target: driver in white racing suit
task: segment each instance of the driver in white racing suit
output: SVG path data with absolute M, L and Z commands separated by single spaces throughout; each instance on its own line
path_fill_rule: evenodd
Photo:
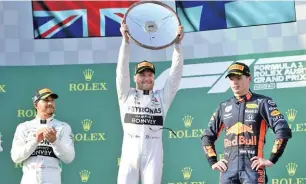
M 16 129 L 12 145 L 11 153 L 11 157 L 14 163 L 23 163 L 23 175 L 21 180 L 21 184 L 61 184 L 61 161 L 67 164 L 74 160 L 75 154 L 74 146 L 71 127 L 67 123 L 54 119 L 54 115 L 55 104 L 54 99 L 58 98 L 58 95 L 52 92 L 49 88 L 44 88 L 37 91 L 37 93 L 33 98 L 34 105 L 37 111 L 37 115 L 35 119 L 19 124 Z
M 136 84 L 136 88 L 130 88 L 129 56 L 129 39 L 126 32 L 128 31 L 127 25 L 122 23 L 120 30 L 123 38 L 119 53 L 119 58 L 116 73 L 116 82 L 118 98 L 120 108 L 121 120 L 124 134 L 120 164 L 118 176 L 118 184 L 138 184 L 140 177 L 142 184 L 161 184 L 163 164 L 162 127 L 168 110 L 178 90 L 183 70 L 183 58 L 181 45 L 181 41 L 184 35 L 182 26 L 179 27 L 177 32 L 178 36 L 174 48 L 172 59 L 172 63 L 169 75 L 162 90 L 153 91 L 155 68 L 153 64 L 147 61 L 142 61 L 136 65 L 134 80 Z

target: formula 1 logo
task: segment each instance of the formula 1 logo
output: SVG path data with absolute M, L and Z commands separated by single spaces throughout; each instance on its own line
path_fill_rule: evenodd
M 227 68 L 235 61 L 223 61 L 225 62 L 206 63 L 192 64 L 184 65 L 182 78 L 180 84 L 179 89 L 203 88 L 210 88 L 209 93 L 223 93 L 227 91 L 230 87 L 225 77 Z M 157 77 L 155 83 L 155 90 L 162 89 L 167 78 L 169 74 L 170 68 L 168 68 Z M 241 62 L 250 65 L 256 60 L 254 59 L 248 59 L 244 60 L 240 60 L 236 62 Z
M 254 63 L 252 69 L 251 67 L 253 83 L 253 90 L 266 90 L 288 88 L 306 87 L 306 55 L 292 55 L 294 56 L 270 57 L 260 57 L 251 59 L 237 60 L 237 62 L 242 62 L 249 66 Z M 190 64 L 184 65 L 182 78 L 180 84 L 179 89 L 204 88 L 210 88 L 207 93 L 209 94 L 220 93 L 224 93 L 231 87 L 225 77 L 227 68 L 236 61 L 229 59 L 228 61 L 218 62 Z M 164 71 L 156 78 L 155 89 L 162 89 L 170 71 L 170 67 Z

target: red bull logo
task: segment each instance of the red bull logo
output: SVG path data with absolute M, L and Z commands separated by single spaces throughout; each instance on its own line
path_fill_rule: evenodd
M 249 126 L 242 124 L 244 123 L 238 122 L 237 123 L 226 130 L 226 135 L 233 134 L 238 135 L 245 132 L 252 133 L 253 133 L 253 130 L 251 125 Z
M 249 126 L 242 124 L 244 123 L 238 122 L 237 123 L 228 129 L 227 128 L 226 135 L 233 134 L 235 134 L 236 135 L 233 140 L 225 139 L 224 138 L 224 143 L 225 147 L 229 147 L 239 145 L 257 145 L 257 138 L 256 136 L 252 136 L 249 139 L 244 136 L 238 136 L 238 135 L 246 132 L 249 133 L 254 133 L 252 127 L 253 126 Z

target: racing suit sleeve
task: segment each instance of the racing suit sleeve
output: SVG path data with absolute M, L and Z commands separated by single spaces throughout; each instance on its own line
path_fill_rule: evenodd
M 267 99 L 263 101 L 261 109 L 261 113 L 263 117 L 268 124 L 268 126 L 272 129 L 275 134 L 275 138 L 271 154 L 269 159 L 272 163 L 276 163 L 283 153 L 287 144 L 288 140 L 292 137 L 292 133 L 290 128 L 287 122 L 284 117 L 279 111 L 275 102 L 271 99 Z
M 116 85 L 118 98 L 119 102 L 124 102 L 127 98 L 129 93 L 130 87 L 130 78 L 129 65 L 130 51 L 129 44 L 124 41 L 126 40 L 122 39 L 122 41 L 121 46 L 119 52 L 119 56 L 116 71 Z
M 72 162 L 74 160 L 75 156 L 75 151 L 74 147 L 73 136 L 71 128 L 68 124 L 65 124 L 62 129 L 57 132 L 57 140 L 52 143 L 51 144 L 55 155 L 62 161 L 67 164 Z
M 210 165 L 211 166 L 217 162 L 217 153 L 215 147 L 215 142 L 218 138 L 224 127 L 224 123 L 222 122 L 221 115 L 221 110 L 220 105 L 213 114 L 209 122 L 208 127 L 204 132 L 201 138 L 202 146 L 205 153 L 208 161 Z
M 14 163 L 20 163 L 30 157 L 30 156 L 35 150 L 39 143 L 37 142 L 35 137 L 32 137 L 34 138 L 30 140 L 26 140 L 26 138 L 24 134 L 26 132 L 26 128 L 24 124 L 19 124 L 17 127 L 15 132 L 11 150 L 11 159 L 12 159 Z
M 163 90 L 163 100 L 165 105 L 167 105 L 166 109 L 167 108 L 169 108 L 171 103 L 175 96 L 178 90 L 180 83 L 182 75 L 183 69 L 183 64 L 184 60 L 183 59 L 183 55 L 182 51 L 181 44 L 175 44 L 173 53 L 172 58 L 172 62 L 170 70 L 169 75 L 165 83 Z

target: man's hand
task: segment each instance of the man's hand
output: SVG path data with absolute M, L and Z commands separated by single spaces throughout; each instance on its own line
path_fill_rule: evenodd
M 36 133 L 36 140 L 38 143 L 42 141 L 44 138 L 44 134 L 43 134 L 46 128 L 43 128 L 39 129 Z
M 227 165 L 225 165 L 229 162 L 227 160 L 223 159 L 221 159 L 221 160 L 211 166 L 213 170 L 218 170 L 222 172 L 226 171 L 227 169 Z
M 251 166 L 253 170 L 255 169 L 257 170 L 261 168 L 268 167 L 270 167 L 274 165 L 271 161 L 267 160 L 257 156 L 255 156 L 249 160 L 253 161 L 252 162 L 252 165 Z
M 178 37 L 176 43 L 176 44 L 180 44 L 184 36 L 184 27 L 183 26 L 179 26 L 177 32 Z
M 121 24 L 120 31 L 124 40 L 127 42 L 125 43 L 129 43 L 129 38 L 127 34 L 128 30 L 128 26 L 124 23 L 123 22 L 122 20 Z
M 44 137 L 48 142 L 53 143 L 56 139 L 56 130 L 53 128 L 48 128 L 44 130 Z

